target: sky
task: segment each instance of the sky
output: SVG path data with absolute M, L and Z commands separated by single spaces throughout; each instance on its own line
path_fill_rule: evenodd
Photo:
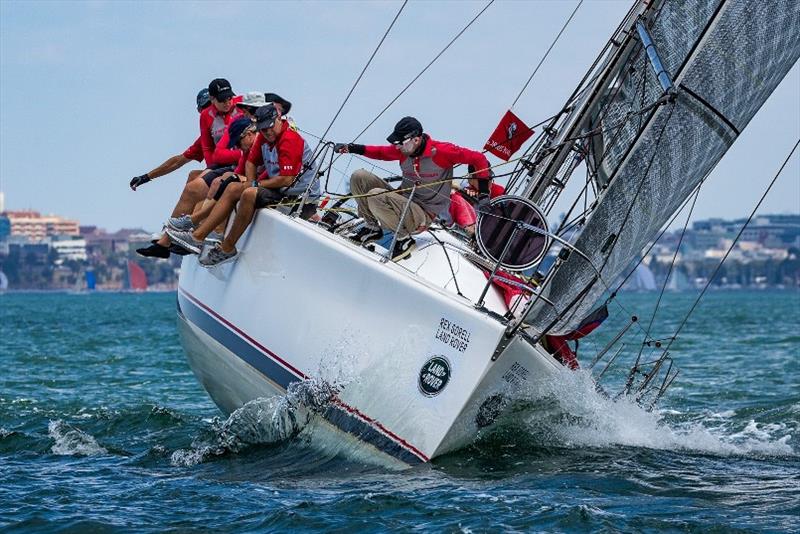
M 61 1 L 53 2 L 0 0 L 0 186 L 7 210 L 34 209 L 112 230 L 137 227 L 156 231 L 169 214 L 190 170 L 201 166 L 194 163 L 131 192 L 127 182 L 187 148 L 199 134 L 194 95 L 214 77 L 228 78 L 236 92 L 273 91 L 293 102 L 292 115 L 303 130 L 319 134 L 324 131 L 402 3 L 398 1 L 252 2 Z M 575 6 L 576 0 L 528 1 L 498 0 L 360 139 L 364 143 L 381 145 L 397 120 L 409 114 L 418 117 L 432 137 L 480 150 Z M 351 141 L 484 5 L 483 1 L 410 1 L 328 135 L 333 141 Z M 800 135 L 800 65 L 795 65 L 712 174 L 699 199 L 693 219 L 745 217 Z M 630 6 L 630 1 L 586 0 L 513 111 L 530 125 L 557 113 Z M 796 154 L 759 212 L 800 213 L 800 157 Z

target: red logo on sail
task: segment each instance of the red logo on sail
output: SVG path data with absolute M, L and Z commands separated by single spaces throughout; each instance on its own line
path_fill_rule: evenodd
M 484 148 L 501 159 L 508 161 L 513 154 L 533 135 L 534 131 L 531 129 L 510 110 L 505 114 L 485 145 Z

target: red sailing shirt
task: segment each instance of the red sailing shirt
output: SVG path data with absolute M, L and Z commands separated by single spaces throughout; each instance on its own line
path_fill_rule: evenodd
M 207 166 L 218 166 L 235 165 L 241 155 L 241 149 L 228 149 L 226 140 L 222 138 L 227 138 L 227 127 L 234 120 L 243 114 L 235 105 L 243 99 L 240 95 L 233 98 L 231 110 L 224 115 L 218 112 L 213 104 L 202 111 L 200 115 L 200 137 L 204 159 Z

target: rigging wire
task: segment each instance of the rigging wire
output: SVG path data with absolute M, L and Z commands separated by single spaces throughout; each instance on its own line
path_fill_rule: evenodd
M 673 215 L 669 221 L 663 228 L 659 234 L 650 244 L 645 251 L 641 254 L 639 259 L 630 271 L 618 285 L 616 288 L 610 295 L 607 302 L 613 299 L 628 280 L 635 272 L 638 267 L 644 260 L 648 256 L 650 252 L 666 232 L 691 199 L 691 195 L 685 199 L 680 207 Z M 701 187 L 705 180 L 706 179 L 700 181 L 696 187 L 696 192 Z
M 514 107 L 523 94 L 550 53 L 582 4 L 584 0 L 580 0 L 576 6 L 547 50 L 537 65 L 528 79 L 511 105 L 511 110 Z
M 419 73 L 395 96 L 353 140 L 355 142 L 412 86 L 450 47 L 496 0 L 490 0 L 450 41 Z
M 700 191 L 699 186 L 695 192 L 686 220 L 674 253 L 667 273 L 663 283 L 652 314 L 645 333 L 645 338 L 639 349 L 639 354 L 637 357 L 637 363 L 643 351 L 645 344 L 650 342 L 649 337 L 665 291 L 677 259 L 678 254 L 684 238 L 696 204 Z
M 742 226 L 726 252 L 711 275 L 695 301 L 681 322 L 665 348 L 665 352 L 669 349 L 687 323 L 689 318 L 697 306 L 714 279 L 727 258 L 737 243 L 746 228 L 753 218 L 773 186 L 800 144 L 799 138 L 792 149 L 756 204 L 748 218 Z
M 331 121 L 321 137 L 321 142 L 330 131 L 330 130 L 357 86 L 374 58 L 379 50 L 407 4 L 409 0 L 404 0 L 398 11 L 374 50 L 357 78 Z

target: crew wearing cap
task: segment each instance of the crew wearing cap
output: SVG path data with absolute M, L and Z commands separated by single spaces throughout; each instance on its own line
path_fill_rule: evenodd
M 228 148 L 239 148 L 242 153 L 237 166 L 233 172 L 228 171 L 215 179 L 209 188 L 207 200 L 201 208 L 192 213 L 188 220 L 184 217 L 170 218 L 167 224 L 167 230 L 180 231 L 191 231 L 209 216 L 218 200 L 229 187 L 236 190 L 234 194 L 238 197 L 244 189 L 245 171 L 245 166 L 248 154 L 253 145 L 257 133 L 254 121 L 248 117 L 240 117 L 231 123 L 228 128 Z M 224 228 L 217 230 L 222 233 Z
M 202 161 L 203 157 L 199 136 L 192 145 L 185 150 L 182 154 L 174 155 L 152 170 L 142 175 L 134 177 L 130 182 L 131 189 L 135 191 L 137 187 L 143 185 L 156 178 L 166 175 L 178 169 L 190 161 Z M 197 95 L 197 109 L 200 113 L 211 104 L 208 90 L 204 88 Z M 195 173 L 199 173 L 199 171 L 191 171 Z
M 174 155 L 152 170 L 142 175 L 134 177 L 130 182 L 131 189 L 135 191 L 140 186 L 145 184 L 154 179 L 173 172 L 192 160 L 199 162 L 203 161 L 203 153 L 199 136 L 193 144 L 181 154 Z M 170 254 L 169 242 L 165 236 L 161 239 L 147 247 L 137 249 L 138 254 L 148 257 L 168 258 Z M 210 95 L 207 88 L 203 88 L 198 93 L 196 98 L 197 110 L 199 114 L 211 105 Z M 198 170 L 191 170 L 187 182 L 197 178 L 202 171 Z
M 225 238 L 200 260 L 201 264 L 209 266 L 230 261 L 237 256 L 236 243 L 253 218 L 255 210 L 275 204 L 288 197 L 294 199 L 309 193 L 301 217 L 308 218 L 316 212 L 316 201 L 319 196 L 319 184 L 316 178 L 316 168 L 312 160 L 312 152 L 307 142 L 296 132 L 291 129 L 276 108 L 275 104 L 271 103 L 258 109 L 255 116 L 259 132 L 250 151 L 245 167 L 245 173 L 248 181 L 253 181 L 257 186 L 248 187 L 238 196 L 235 189 L 228 188 L 205 221 L 194 232 L 177 232 L 168 230 L 171 238 L 192 252 L 199 252 L 205 239 L 214 228 L 228 217 L 239 201 L 236 216 L 232 226 Z M 264 176 L 257 176 L 257 167 L 264 164 Z
M 224 147 L 218 153 L 216 150 L 217 146 L 221 141 L 227 127 L 233 120 L 241 116 L 242 112 L 235 105 L 241 101 L 241 97 L 236 97 L 229 82 L 225 79 L 219 78 L 211 81 L 208 88 L 212 105 L 202 112 L 200 118 L 200 135 L 203 154 L 207 167 L 212 168 L 235 165 L 241 154 L 239 150 L 229 150 Z
M 411 235 L 425 230 L 437 216 L 448 211 L 453 168 L 457 164 L 472 165 L 477 170 L 473 176 L 479 179 L 480 202 L 487 202 L 489 192 L 489 162 L 481 153 L 446 142 L 436 141 L 423 131 L 421 123 L 415 117 L 404 117 L 397 124 L 387 139 L 389 146 L 376 146 L 336 143 L 335 150 L 341 153 L 353 153 L 384 161 L 399 161 L 402 173 L 401 193 L 392 191 L 388 184 L 373 173 L 363 169 L 355 171 L 351 176 L 350 187 L 358 205 L 358 213 L 365 220 L 365 224 L 360 230 L 349 235 L 351 240 L 364 244 L 382 239 L 385 228 L 398 233 L 391 256 L 394 261 L 407 257 L 417 245 Z M 401 227 L 400 220 L 407 203 L 408 207 Z M 416 183 L 413 199 L 409 204 L 409 196 Z

